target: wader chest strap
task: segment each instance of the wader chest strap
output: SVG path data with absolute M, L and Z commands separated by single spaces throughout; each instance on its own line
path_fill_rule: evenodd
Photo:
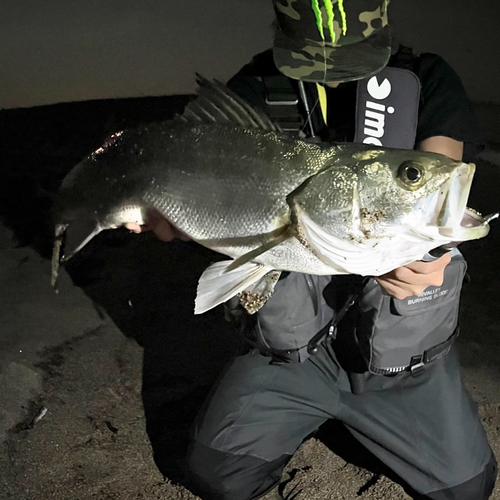
M 276 75 L 262 77 L 265 89 L 265 100 L 271 120 L 280 125 L 281 129 L 285 132 L 298 134 L 303 125 L 303 118 L 299 109 L 299 98 L 289 79 L 281 75 Z

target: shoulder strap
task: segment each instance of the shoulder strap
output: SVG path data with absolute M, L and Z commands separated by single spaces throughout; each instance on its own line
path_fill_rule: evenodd
M 278 123 L 283 131 L 289 133 L 298 134 L 303 126 L 304 120 L 299 107 L 299 98 L 289 79 L 281 74 L 276 75 L 263 76 L 262 80 L 264 87 L 264 96 L 269 115 L 274 122 Z
M 410 71 L 414 71 L 415 55 L 413 49 L 410 47 L 400 44 L 397 52 L 393 54 L 389 63 L 389 66 L 408 70 Z
M 281 74 L 261 77 L 264 88 L 264 96 L 269 115 L 275 123 L 279 124 L 282 130 L 293 135 L 298 135 L 303 138 L 307 137 L 312 140 L 319 140 L 319 135 L 325 124 L 320 107 L 312 104 L 318 102 L 318 90 L 313 83 L 295 81 Z
M 360 80 L 358 84 L 356 108 L 356 125 L 355 142 L 358 142 L 393 148 L 413 149 L 415 145 L 420 95 L 420 82 L 416 74 L 409 70 L 391 67 L 387 67 L 369 79 Z

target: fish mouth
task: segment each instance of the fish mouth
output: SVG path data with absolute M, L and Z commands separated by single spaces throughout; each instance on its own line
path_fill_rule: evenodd
M 453 241 L 462 241 L 482 238 L 487 235 L 489 231 L 489 227 L 488 223 L 492 218 L 485 218 L 473 209 L 467 207 L 468 200 L 476 166 L 472 164 L 463 163 L 453 170 L 447 183 L 441 187 L 437 203 L 437 210 L 436 225 L 441 236 L 448 238 Z
M 483 216 L 473 209 L 466 207 L 464 211 L 462 219 L 459 226 L 451 228 L 446 227 L 438 228 L 441 235 L 457 241 L 462 241 L 482 238 L 488 234 L 490 229 L 489 222 L 499 217 L 500 213 L 493 213 L 486 216 Z

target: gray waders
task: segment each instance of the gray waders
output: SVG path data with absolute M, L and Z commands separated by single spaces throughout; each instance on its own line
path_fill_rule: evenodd
M 390 377 L 370 374 L 365 382 L 365 391 L 359 395 L 353 394 L 347 373 L 340 366 L 330 344 L 321 344 L 316 354 L 302 363 L 270 364 L 269 358 L 254 350 L 235 359 L 208 401 L 195 426 L 193 442 L 189 459 L 190 481 L 187 486 L 204 500 L 254 500 L 264 495 L 278 484 L 284 467 L 305 438 L 328 419 L 337 419 L 343 422 L 352 435 L 407 483 L 420 494 L 416 498 L 439 500 L 486 500 L 492 491 L 496 475 L 496 464 L 474 403 L 461 383 L 458 361 L 454 346 L 448 354 L 429 365 L 419 377 L 413 377 L 409 371 Z

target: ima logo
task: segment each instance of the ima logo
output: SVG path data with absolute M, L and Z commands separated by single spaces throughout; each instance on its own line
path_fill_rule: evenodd
M 385 132 L 385 123 L 386 113 L 391 114 L 395 113 L 395 108 L 391 106 L 387 107 L 379 102 L 387 98 L 391 93 L 392 89 L 390 81 L 386 78 L 379 84 L 377 77 L 373 76 L 367 83 L 367 90 L 369 95 L 374 101 L 367 100 L 366 105 L 364 123 L 364 133 L 367 137 L 363 141 L 363 143 L 381 146 L 383 145 L 381 141 Z

